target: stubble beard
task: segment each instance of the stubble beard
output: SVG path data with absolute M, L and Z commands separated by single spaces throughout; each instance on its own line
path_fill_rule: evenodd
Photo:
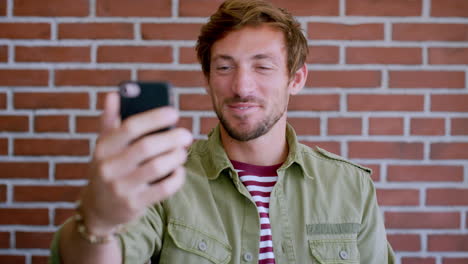
M 230 137 L 238 141 L 244 142 L 252 140 L 264 135 L 271 130 L 271 129 L 278 121 L 284 114 L 287 108 L 287 103 L 281 110 L 277 112 L 267 116 L 257 124 L 255 124 L 253 128 L 246 131 L 242 131 L 241 129 L 234 126 L 226 119 L 221 110 L 217 107 L 215 107 L 215 111 L 221 124 L 226 131 Z M 246 120 L 250 117 L 244 116 L 246 117 L 237 117 L 240 119 Z

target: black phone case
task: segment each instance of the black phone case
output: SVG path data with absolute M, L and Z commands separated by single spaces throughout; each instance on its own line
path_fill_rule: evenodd
M 124 82 L 119 85 L 120 93 L 120 114 L 122 121 L 129 117 L 133 115 L 159 107 L 165 106 L 172 105 L 172 100 L 171 89 L 169 84 L 165 82 Z M 132 83 L 138 85 L 140 89 L 139 95 L 132 97 L 128 96 L 122 91 L 127 83 Z

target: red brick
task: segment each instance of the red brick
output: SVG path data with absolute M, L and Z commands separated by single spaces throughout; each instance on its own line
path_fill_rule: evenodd
M 15 108 L 20 109 L 85 109 L 89 108 L 89 95 L 86 93 L 35 93 L 29 92 L 19 93 L 19 92 L 14 94 L 14 104 Z
M 76 132 L 81 133 L 95 133 L 99 132 L 100 128 L 100 117 L 98 116 L 77 116 L 76 119 Z
M 176 125 L 178 127 L 179 127 L 185 128 L 191 131 L 193 130 L 193 121 L 191 117 L 181 117 Z
M 87 163 L 57 163 L 55 166 L 55 179 L 58 180 L 75 180 L 88 179 L 89 171 L 89 164 Z
M 442 118 L 412 118 L 411 121 L 411 135 L 445 135 L 445 120 Z
M 165 46 L 161 47 L 147 46 L 99 46 L 97 53 L 97 58 L 98 62 L 109 62 L 113 63 L 118 62 L 125 62 L 134 63 L 138 62 L 145 63 L 169 63 L 173 61 L 172 52 L 172 48 Z
M 355 16 L 421 16 L 422 12 L 422 0 L 415 0 L 411 1 L 405 0 L 382 0 L 378 1 L 370 0 L 346 0 L 346 15 Z
M 389 76 L 389 87 L 392 88 L 465 88 L 465 73 L 461 71 L 454 72 L 446 71 L 390 71 Z
M 301 143 L 306 145 L 310 147 L 311 148 L 315 149 L 317 146 L 330 152 L 334 153 L 338 155 L 341 155 L 341 151 L 340 142 L 330 141 L 301 141 Z
M 6 16 L 7 6 L 7 0 L 0 0 L 0 16 Z
M 97 99 L 96 108 L 100 110 L 103 110 L 104 106 L 104 102 L 107 92 L 103 92 L 101 93 L 97 93 Z
M 55 83 L 58 86 L 116 86 L 119 82 L 131 79 L 131 74 L 130 70 L 56 70 Z
M 141 27 L 142 34 L 142 38 L 146 40 L 197 40 L 199 35 L 202 24 L 194 24 L 182 23 L 174 24 L 169 23 L 165 24 L 142 24 Z
M 380 117 L 378 117 L 373 118 L 369 118 L 369 134 L 372 135 L 402 135 L 403 133 L 403 127 L 404 125 L 403 118 Z
M 378 204 L 382 206 L 415 206 L 419 205 L 419 190 L 409 189 L 400 189 L 396 190 L 392 189 L 377 189 Z
M 387 228 L 404 229 L 451 229 L 460 228 L 460 212 L 385 212 L 385 224 Z M 424 219 L 424 221 L 420 220 Z
M 464 252 L 468 251 L 468 235 L 456 234 L 452 235 L 444 234 L 439 235 L 428 235 L 428 251 L 457 252 Z
M 14 186 L 14 201 L 17 202 L 74 202 L 78 197 L 82 188 L 78 186 Z
M 417 160 L 423 158 L 423 143 L 392 142 L 358 142 L 348 142 L 349 154 L 350 159 L 351 158 L 382 159 L 402 159 Z
M 97 16 L 114 16 L 127 17 L 131 16 L 136 17 L 167 17 L 171 16 L 171 0 L 160 0 L 156 1 L 150 0 L 140 0 L 136 1 L 130 0 L 96 0 L 96 12 Z
M 468 118 L 453 118 L 451 121 L 451 134 L 454 135 L 468 135 Z
M 0 208 L 0 224 L 3 225 L 49 225 L 49 218 L 48 209 L 42 209 L 10 208 Z
M 56 17 L 65 16 L 89 16 L 89 0 L 45 0 L 41 1 L 31 0 L 15 0 L 13 12 L 14 16 L 52 16 Z
M 44 162 L 9 162 L 3 161 L 5 162 L 0 162 L 0 169 L 1 173 L 0 178 L 17 179 L 48 179 L 48 172 L 49 168 L 48 163 Z
M 348 47 L 346 50 L 346 63 L 349 64 L 422 64 L 422 48 L 391 47 Z
M 468 64 L 468 48 L 429 48 L 428 53 L 429 51 L 429 64 L 459 64 L 464 65 Z
M 362 122 L 361 118 L 329 118 L 328 121 L 328 135 L 360 135 L 362 132 Z
M 205 87 L 206 83 L 204 76 L 201 71 L 182 71 L 160 70 L 139 70 L 138 73 L 138 79 L 147 81 L 154 80 L 161 80 L 170 81 L 173 86 L 178 87 Z
M 8 153 L 8 141 L 9 140 L 5 139 L 0 138 L 0 155 L 7 155 Z
M 209 96 L 204 94 L 180 94 L 179 97 L 179 106 L 180 110 L 189 110 L 202 111 L 206 111 L 213 110 L 211 101 Z
M 468 34 L 465 33 L 468 31 L 468 24 L 428 24 L 420 23 L 416 24 L 407 23 L 403 24 L 393 24 L 393 40 L 406 41 L 468 41 Z
M 61 47 L 47 46 L 37 47 L 17 46 L 15 50 L 15 60 L 18 62 L 90 62 L 90 47 Z
M 20 264 L 25 263 L 26 259 L 25 256 L 15 255 L 0 255 L 0 263 L 7 264 Z
M 55 210 L 54 226 L 55 225 L 60 225 L 64 223 L 68 218 L 76 214 L 76 210 L 74 209 L 65 209 L 59 208 Z
M 59 39 L 132 39 L 134 36 L 134 29 L 133 24 L 129 23 L 62 23 L 58 25 L 58 35 Z
M 288 110 L 293 111 L 340 111 L 340 99 L 338 94 L 301 94 L 294 96 L 290 97 L 290 101 L 289 103 Z
M 380 181 L 380 165 L 376 164 L 363 164 L 363 166 L 370 168 L 372 171 L 371 177 L 374 182 L 376 182 Z
M 34 248 L 47 249 L 49 248 L 52 241 L 53 236 L 53 232 L 19 232 L 17 231 L 15 235 L 16 235 L 16 248 L 22 249 L 27 248 Z
M 335 46 L 309 46 L 309 52 L 308 56 L 306 60 L 306 63 L 315 64 L 337 64 L 339 61 L 339 47 Z
M 463 166 L 453 166 L 431 165 L 389 165 L 387 169 L 387 181 L 414 182 L 459 182 L 463 181 Z
M 9 69 L 2 69 L 0 72 L 0 86 L 47 86 L 49 79 L 49 74 L 48 70 L 31 70 Z
M 47 256 L 37 256 L 33 255 L 31 259 L 32 259 L 31 264 L 48 264 L 48 261 L 49 257 Z
M 0 46 L 0 62 L 7 62 L 8 60 L 8 47 L 6 46 Z
M 431 111 L 438 112 L 468 112 L 468 94 L 436 94 L 431 96 Z
M 6 99 L 6 94 L 4 93 L 0 93 L 0 109 L 5 109 L 7 104 Z
M 6 185 L 0 185 L 0 202 L 5 202 L 7 197 L 7 190 Z
M 381 71 L 363 71 L 347 70 L 345 71 L 309 71 L 308 78 L 306 82 L 306 87 L 329 87 L 352 88 L 360 88 L 358 87 L 368 88 L 381 87 Z
M 402 251 L 413 252 L 420 251 L 421 249 L 421 240 L 419 235 L 411 234 L 397 234 L 393 235 L 389 235 L 387 236 L 388 240 L 392 246 L 392 248 L 396 251 Z
M 14 151 L 15 155 L 39 156 L 43 155 L 52 156 L 60 156 L 64 155 L 69 156 L 84 156 L 89 155 L 90 151 L 89 145 L 89 141 L 86 139 L 59 139 L 37 138 L 32 139 L 14 139 Z
M 291 13 L 296 16 L 309 16 L 313 15 L 328 16 L 335 16 L 339 14 L 339 0 L 317 0 L 313 1 L 303 0 L 293 0 L 289 1 L 275 0 L 270 1 L 276 6 L 287 9 Z M 218 0 L 214 1 L 210 0 L 181 0 L 179 3 L 179 16 L 208 16 L 215 12 L 222 1 Z
M 432 143 L 431 145 L 430 158 L 436 160 L 459 159 L 463 160 L 464 159 L 468 159 L 468 143 L 464 142 L 453 142 L 451 143 Z
M 0 131 L 19 132 L 27 132 L 29 129 L 29 120 L 28 116 L 24 116 L 18 115 L 19 116 L 13 115 L 7 115 L 3 116 L 0 116 Z
M 0 23 L 0 38 L 13 39 L 51 39 L 51 27 L 49 23 L 21 23 L 15 22 L 13 23 Z
M 181 47 L 179 51 L 179 62 L 183 64 L 193 64 L 198 63 L 198 61 L 195 49 L 194 47 Z
M 34 125 L 36 133 L 37 132 L 68 132 L 69 128 L 69 125 L 68 116 L 64 115 L 52 115 L 50 116 L 37 116 L 36 115 Z
M 427 205 L 438 206 L 458 206 L 456 205 L 463 206 L 468 206 L 468 189 L 462 189 L 446 188 L 444 189 L 440 188 L 438 189 L 427 189 L 426 201 Z
M 295 16 L 339 16 L 339 0 L 316 0 L 312 1 L 306 0 L 291 0 L 287 1 L 281 0 L 270 0 L 275 6 L 283 8 Z
M 200 120 L 200 134 L 202 134 L 207 135 L 219 122 L 218 118 L 212 117 L 202 117 Z
M 448 258 L 444 257 L 442 263 L 445 264 L 459 264 L 468 263 L 468 258 Z
M 424 95 L 392 94 L 353 94 L 348 96 L 348 110 L 351 111 L 423 111 L 424 105 Z
M 287 121 L 290 124 L 294 127 L 295 131 L 298 135 L 320 135 L 320 118 L 316 118 L 296 117 L 289 117 Z
M 10 233 L 8 232 L 0 232 L 0 248 L 9 248 L 10 246 Z
M 212 14 L 217 10 L 219 6 L 225 0 L 180 0 L 179 3 L 179 16 L 195 16 L 199 17 L 208 16 Z
M 436 264 L 435 259 L 436 258 L 428 258 L 410 257 L 403 257 L 402 260 L 401 264 Z
M 468 2 L 465 0 L 432 0 L 431 3 L 431 16 L 440 17 L 468 17 Z M 446 264 L 445 261 L 444 264 Z
M 384 29 L 383 24 L 352 24 L 348 25 L 346 24 L 324 23 L 308 23 L 308 38 L 314 40 L 384 40 Z

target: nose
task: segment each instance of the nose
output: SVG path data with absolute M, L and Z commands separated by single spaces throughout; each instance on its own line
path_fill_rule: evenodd
M 232 87 L 233 92 L 241 98 L 250 95 L 254 88 L 255 83 L 253 73 L 246 67 L 239 66 L 236 70 L 233 80 Z

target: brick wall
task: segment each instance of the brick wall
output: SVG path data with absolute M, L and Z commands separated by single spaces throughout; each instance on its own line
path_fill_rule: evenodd
M 274 0 L 277 4 L 290 10 L 301 22 L 310 44 L 309 79 L 303 92 L 290 101 L 290 121 L 296 128 L 301 140 L 310 146 L 317 145 L 373 168 L 375 172 L 373 176 L 391 242 L 397 253 L 397 264 L 445 264 L 468 263 L 468 0 Z M 204 83 L 193 49 L 198 30 L 221 1 L 193 0 L 0 0 L 0 263 L 46 263 L 51 236 L 59 224 L 72 213 L 73 203 L 86 179 L 86 167 L 95 144 L 98 116 L 102 107 L 103 95 L 120 81 L 128 79 L 168 79 L 175 85 L 176 103 L 183 116 L 180 125 L 191 129 L 197 138 L 203 138 L 216 122 L 209 100 L 203 89 Z

